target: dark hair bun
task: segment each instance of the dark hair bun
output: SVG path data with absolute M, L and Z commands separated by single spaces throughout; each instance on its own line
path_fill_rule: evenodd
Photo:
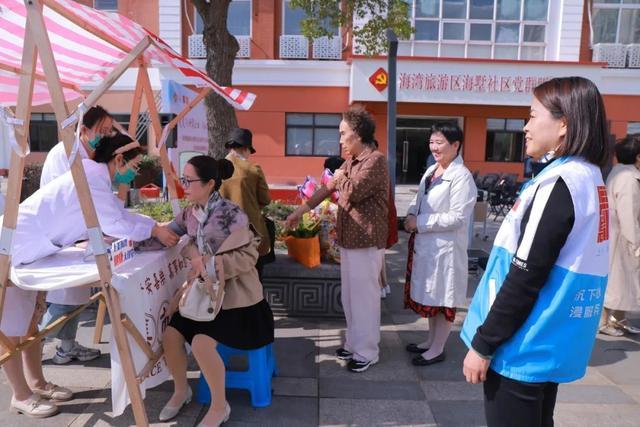
M 224 158 L 217 160 L 217 164 L 219 176 L 220 180 L 225 180 L 231 178 L 234 172 L 234 167 L 232 162 Z

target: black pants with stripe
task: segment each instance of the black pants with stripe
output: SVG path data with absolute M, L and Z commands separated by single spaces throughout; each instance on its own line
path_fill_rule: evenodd
M 489 369 L 484 386 L 484 392 L 485 414 L 488 427 L 550 427 L 554 425 L 553 416 L 557 394 L 558 384 L 550 382 L 538 383 L 528 383 L 507 378 Z

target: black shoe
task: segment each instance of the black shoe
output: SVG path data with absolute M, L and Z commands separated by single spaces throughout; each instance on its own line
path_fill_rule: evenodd
M 418 366 L 426 366 L 444 361 L 445 359 L 445 355 L 444 350 L 441 354 L 435 357 L 430 359 L 426 359 L 421 355 L 417 356 L 412 359 L 412 364 Z
M 338 348 L 335 352 L 336 357 L 341 360 L 351 360 L 354 354 L 350 352 L 343 348 Z
M 406 351 L 410 352 L 411 353 L 415 353 L 419 354 L 423 353 L 429 349 L 427 348 L 421 348 L 416 344 L 412 343 L 410 344 L 409 344 L 405 347 Z
M 350 360 L 347 366 L 348 369 L 352 372 L 360 373 L 365 371 L 371 366 L 378 362 L 378 361 L 377 357 L 376 359 L 369 361 L 360 361 L 353 359 Z

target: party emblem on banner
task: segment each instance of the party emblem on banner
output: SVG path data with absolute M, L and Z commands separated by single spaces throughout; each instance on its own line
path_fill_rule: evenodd
M 388 84 L 388 75 L 386 71 L 381 67 L 371 75 L 369 79 L 370 83 L 380 92 L 387 88 Z

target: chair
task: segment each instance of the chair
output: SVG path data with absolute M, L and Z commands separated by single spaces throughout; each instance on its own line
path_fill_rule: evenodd
M 234 371 L 226 370 L 225 380 L 226 388 L 234 388 L 245 389 L 249 391 L 251 395 L 251 402 L 253 407 L 266 407 L 271 405 L 272 397 L 272 388 L 271 383 L 272 377 L 277 375 L 277 370 L 272 345 L 272 343 L 255 350 L 242 350 L 229 347 L 222 344 L 218 343 L 217 350 L 227 368 L 230 357 L 236 355 L 242 355 L 247 357 L 248 367 L 247 371 Z M 202 404 L 209 404 L 211 400 L 211 394 L 210 389 L 202 373 L 201 373 L 197 389 L 196 400 Z

